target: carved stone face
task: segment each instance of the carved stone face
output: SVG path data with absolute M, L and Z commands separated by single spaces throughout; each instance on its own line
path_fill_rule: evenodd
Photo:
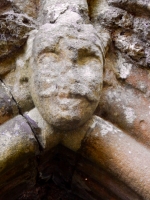
M 91 40 L 88 35 L 85 30 L 73 32 L 69 30 L 63 37 L 60 34 L 50 39 L 49 36 L 52 31 L 49 28 L 45 33 L 43 28 L 36 36 L 34 42 L 34 48 L 35 52 L 33 54 L 34 59 L 31 74 L 31 93 L 34 102 L 44 119 L 50 124 L 58 128 L 63 130 L 67 130 L 76 128 L 86 122 L 91 116 L 96 108 L 100 98 L 102 79 L 103 66 L 102 65 L 102 57 L 101 53 L 100 48 L 96 43 L 91 41 L 96 39 L 96 37 Z

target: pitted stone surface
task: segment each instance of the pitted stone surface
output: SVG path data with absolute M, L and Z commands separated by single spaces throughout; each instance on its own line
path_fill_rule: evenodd
M 74 19 L 74 23 L 66 18 L 67 12 L 59 20 L 58 18 L 56 25 L 46 24 L 41 27 L 35 36 L 33 43 L 32 57 L 30 63 L 30 85 L 31 95 L 36 106 L 39 110 L 43 118 L 49 123 L 60 129 L 74 129 L 86 122 L 91 116 L 96 108 L 100 98 L 103 76 L 103 50 L 101 46 L 101 40 L 93 26 L 89 24 L 81 24 L 82 18 L 76 13 L 72 13 Z
M 132 13 L 134 13 L 138 15 L 150 16 L 150 12 L 149 14 L 150 9 L 149 0 L 126 0 L 128 1 L 124 0 L 107 0 L 109 4 L 114 6 L 122 8 Z
M 20 162 L 18 161 L 24 159 L 23 157 L 36 155 L 38 152 L 38 147 L 35 139 L 31 129 L 24 118 L 22 116 L 18 115 L 18 116 L 12 119 L 4 124 L 0 127 L 0 144 L 1 148 L 0 155 L 0 162 L 1 162 L 0 166 L 0 171 L 1 173 L 6 170 L 7 170 L 11 167 L 17 163 L 14 162 Z M 2 179 L 1 182 L 2 184 Z
M 51 23 L 55 23 L 58 18 L 59 17 L 64 14 L 67 10 L 78 13 L 82 16 L 85 21 L 88 21 L 88 5 L 86 0 L 76 0 L 76 2 L 75 2 L 72 0 L 70 0 L 68 3 L 68 0 L 62 0 L 64 1 L 58 0 L 54 1 L 44 0 L 45 1 L 41 1 L 41 3 L 39 13 L 38 20 L 40 24 Z
M 118 200 L 150 200 L 149 181 L 149 169 L 148 171 L 150 152 L 149 148 L 150 142 L 149 130 L 150 106 L 150 40 L 149 29 L 150 5 L 148 0 L 103 0 L 99 1 L 95 0 L 69 0 L 45 0 L 40 2 L 36 0 L 29 1 L 15 0 L 0 1 L 0 7 L 0 78 L 2 82 L 0 88 L 0 141 L 1 148 L 0 155 L 1 187 L 0 194 L 2 199 L 12 199 L 11 193 L 15 194 L 14 199 L 26 189 L 26 195 L 33 186 L 36 191 L 36 184 L 47 182 L 52 179 L 58 184 L 68 186 L 80 196 L 85 199 L 99 200 L 100 198 Z M 83 155 L 86 159 L 83 162 Z
M 84 139 L 82 143 L 82 146 L 80 150 L 81 154 L 87 158 L 95 162 L 99 165 L 111 172 L 115 173 L 118 177 L 128 185 L 135 191 L 145 199 L 147 200 L 150 198 L 149 187 L 146 187 L 150 184 L 149 175 L 149 170 L 148 168 L 150 160 L 150 156 L 149 149 L 144 146 L 140 143 L 136 142 L 132 137 L 126 134 L 119 129 L 108 122 L 98 117 L 93 117 L 93 123 L 95 124 L 95 128 L 90 131 Z M 142 156 L 145 159 L 141 159 Z M 138 198 L 141 199 L 143 198 Z
M 28 34 L 28 32 L 32 30 L 35 26 L 33 20 L 27 16 L 22 14 L 17 14 L 12 11 L 7 12 L 2 14 L 0 14 L 0 53 L 0 58 L 4 57 L 4 56 L 8 55 L 24 44 L 27 38 Z
M 19 113 L 16 102 L 14 100 L 8 88 L 0 81 L 0 124 L 4 123 L 4 122 L 13 117 Z

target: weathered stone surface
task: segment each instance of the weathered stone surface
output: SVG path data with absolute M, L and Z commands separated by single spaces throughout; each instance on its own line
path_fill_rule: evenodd
M 31 129 L 24 118 L 22 116 L 18 115 L 18 116 L 3 124 L 0 128 L 0 150 L 1 148 L 0 155 L 0 174 L 1 178 L 0 183 L 0 189 L 1 199 L 12 199 L 11 192 L 12 192 L 13 197 L 15 200 L 17 195 L 18 197 L 22 191 L 27 188 L 33 187 L 35 183 L 36 179 L 36 173 L 35 156 L 39 153 L 38 146 Z
M 91 122 L 89 119 L 83 126 L 74 130 L 62 132 L 61 137 L 60 143 L 71 150 L 75 152 L 78 152 L 79 148 L 80 149 L 82 141 L 89 129 L 89 125 Z
M 18 110 L 16 103 L 13 99 L 11 94 L 10 93 L 9 89 L 0 81 L 0 125 L 11 118 L 18 114 L 19 111 Z
M 6 74 L 12 70 L 16 69 L 15 68 L 15 63 L 14 58 L 14 56 L 12 60 L 12 57 L 7 58 L 9 59 L 3 59 L 1 60 L 0 58 L 0 77 Z
M 122 129 L 126 131 L 131 135 L 140 141 L 141 141 L 146 145 L 150 145 L 149 125 L 150 107 L 149 108 L 150 104 L 149 98 L 144 97 L 142 94 L 137 91 L 127 87 L 110 87 L 107 89 L 103 90 L 103 93 L 102 98 L 100 104 L 99 111 L 96 113 L 99 115 L 115 124 Z
M 59 144 L 61 136 L 60 133 L 58 133 L 54 132 L 53 126 L 52 128 L 49 124 L 47 124 L 45 120 L 44 121 L 41 115 L 37 109 L 38 108 L 35 108 L 30 111 L 26 113 L 25 112 L 25 116 L 27 120 L 28 121 L 35 132 L 37 138 L 41 146 L 44 151 L 48 151 Z
M 128 60 L 136 65 L 139 65 L 145 67 L 149 67 L 149 60 L 150 48 L 148 43 L 147 42 L 147 47 L 145 47 L 144 43 L 140 40 L 137 39 L 135 35 L 129 36 L 126 34 L 122 34 L 122 32 L 116 32 L 114 35 L 114 37 L 115 47 L 121 51 Z
M 87 0 L 88 4 L 89 12 L 89 16 L 92 22 L 95 24 L 95 22 L 96 22 L 99 15 L 99 14 L 105 10 L 107 10 L 108 6 L 107 0 L 102 0 L 100 1 L 96 0 Z
M 60 129 L 73 129 L 85 123 L 91 116 L 97 106 L 100 96 L 103 77 L 103 50 L 101 47 L 101 41 L 98 36 L 98 34 L 91 24 L 82 24 L 82 18 L 76 13 L 71 12 L 74 17 L 74 23 L 72 23 L 72 19 L 66 20 L 65 15 L 58 20 L 57 25 L 46 24 L 41 27 L 35 37 L 33 45 L 33 52 L 30 64 L 31 73 L 30 71 L 30 88 L 32 97 L 35 104 L 44 119 L 50 124 Z M 48 38 L 50 34 L 52 37 Z
M 19 14 L 10 11 L 0 15 L 0 25 L 1 23 L 0 32 L 0 58 L 1 58 L 11 53 L 24 44 L 27 38 L 28 34 L 28 32 L 34 28 L 35 28 L 35 26 L 31 18 L 30 19 L 27 15 Z
M 132 13 L 139 15 L 143 15 L 150 16 L 150 7 L 149 0 L 107 0 L 109 4 L 114 6 L 122 8 Z
M 7 86 L 11 92 L 11 93 L 17 104 L 20 111 L 20 112 L 24 113 L 24 112 L 28 111 L 34 107 L 34 103 L 33 103 L 28 87 L 29 89 L 29 86 L 28 77 L 26 73 L 26 69 L 20 69 L 19 72 L 13 71 L 6 75 L 3 81 Z
M 1 153 L 0 157 L 1 161 L 0 173 L 2 174 L 3 173 L 8 169 L 17 164 L 15 163 L 18 162 L 27 157 L 29 157 L 34 155 L 39 152 L 37 150 L 38 148 L 37 143 L 35 139 L 31 129 L 24 118 L 22 116 L 18 115 L 18 116 L 3 124 L 0 129 L 0 133 L 1 141 L 0 139 L 1 145 L 0 143 L 1 149 Z
M 24 13 L 33 18 L 36 18 L 37 17 L 39 2 L 39 0 L 25 0 L 27 1 L 21 0 L 12 0 L 11 2 L 13 8 L 14 6 L 14 9 L 17 9 L 15 10 L 21 13 Z
M 103 182 L 104 186 L 101 187 L 97 181 L 102 181 L 102 179 L 98 180 L 94 175 L 93 171 L 89 177 L 88 171 L 86 175 L 87 166 L 83 172 L 79 172 L 75 173 L 74 178 L 73 187 L 75 192 L 80 192 L 80 198 L 83 194 L 86 196 L 90 194 L 85 194 L 86 189 L 82 189 L 89 187 L 93 195 L 87 197 L 96 199 L 101 198 L 96 195 L 101 195 L 106 198 L 111 194 L 107 190 L 112 190 L 112 196 L 113 198 L 113 193 L 122 199 L 126 198 L 131 199 L 149 199 L 149 188 L 144 186 L 146 181 L 148 186 L 148 172 L 149 158 L 150 154 L 149 150 L 139 143 L 134 139 L 115 127 L 111 124 L 97 117 L 92 119 L 93 123 L 89 123 L 89 127 L 87 130 L 87 134 L 83 140 L 81 139 L 82 143 L 80 142 L 82 145 L 79 151 L 82 155 L 89 159 L 93 162 L 101 166 L 106 170 L 110 171 L 114 175 L 118 177 L 118 179 L 122 181 L 132 189 L 132 190 L 122 187 L 119 194 L 114 188 L 109 185 L 106 190 L 101 188 L 106 187 L 105 182 Z M 74 142 L 74 134 L 71 132 L 65 135 L 71 139 L 65 139 L 62 144 L 73 150 L 72 145 Z M 62 184 L 65 175 L 63 171 L 58 169 L 54 172 L 56 172 L 54 180 L 58 184 Z M 39 169 L 43 170 L 43 177 L 49 177 L 47 173 L 48 171 L 52 174 L 51 170 L 55 168 L 52 163 L 52 169 L 46 170 L 42 168 Z M 143 162 L 138 156 L 143 154 L 145 161 Z M 115 183 L 118 189 L 121 185 L 117 186 L 117 182 L 113 182 L 113 187 Z M 86 177 L 89 181 L 86 187 Z M 128 171 L 132 171 L 133 172 L 128 175 Z M 144 171 L 140 169 L 144 167 Z M 133 179 L 135 181 L 129 181 Z M 96 188 L 100 188 L 97 191 Z M 125 192 L 125 196 L 122 194 Z M 137 192 L 139 196 L 135 194 Z M 142 179 L 139 178 L 142 177 Z
M 81 193 L 88 193 L 89 197 L 93 192 L 96 197 L 98 197 L 98 198 L 95 199 L 107 199 L 112 198 L 124 200 L 140 200 L 143 198 L 138 195 L 126 185 L 122 182 L 115 176 L 114 176 L 106 171 L 100 167 L 96 166 L 91 162 L 89 160 L 82 158 L 84 157 L 79 157 L 76 166 L 75 173 L 73 174 L 72 183 L 72 188 L 75 188 L 80 189 Z M 91 186 L 95 186 L 93 188 L 93 190 Z M 99 193 L 99 197 L 98 196 Z
M 87 160 L 70 150 L 60 145 L 57 149 L 53 149 L 48 152 L 44 156 L 43 160 L 43 154 L 40 158 L 40 166 L 39 168 L 40 172 L 40 176 L 43 181 L 49 180 L 51 176 L 54 182 L 62 187 L 66 187 L 71 188 L 72 192 L 86 200 L 87 199 L 105 199 L 110 198 L 126 200 L 139 200 L 143 199 L 123 183 L 106 171 L 99 167 L 94 165 L 93 162 L 90 162 L 89 159 Z
M 23 46 L 27 39 L 29 31 L 30 31 L 35 28 L 35 24 L 36 22 L 32 19 L 36 17 L 37 12 L 36 9 L 37 11 L 36 5 L 37 7 L 38 2 L 37 0 L 29 1 L 15 0 L 11 1 L 7 0 L 8 1 L 1 1 L 0 4 L 0 75 L 3 75 L 7 73 L 13 69 L 15 69 L 15 63 L 14 61 L 17 55 L 22 50 L 21 47 Z
M 84 140 L 82 142 L 82 146 L 80 150 L 81 154 L 88 159 L 96 163 L 101 166 L 106 170 L 117 176 L 117 177 L 128 185 L 134 191 L 142 197 L 141 199 L 147 200 L 150 198 L 149 183 L 150 182 L 149 178 L 150 174 L 148 167 L 150 163 L 150 150 L 127 134 L 123 132 L 110 123 L 105 121 L 101 118 L 95 117 L 93 120 L 93 125 L 92 129 L 88 133 Z
M 150 71 L 146 69 L 140 68 L 138 68 L 134 66 L 132 66 L 132 68 L 128 71 L 130 71 L 125 80 L 126 83 L 139 90 L 143 93 L 145 97 L 150 97 Z
M 0 13 L 4 13 L 4 12 L 12 10 L 15 13 L 22 13 L 26 14 L 31 17 L 34 18 L 38 17 L 37 16 L 38 7 L 39 3 L 39 0 L 29 0 L 31 1 L 27 0 L 26 1 L 20 0 L 1 0 L 0 5 Z
M 116 28 L 120 28 L 131 29 L 133 26 L 133 16 L 125 11 L 121 9 L 112 7 L 107 7 L 109 8 L 105 9 L 99 13 L 101 14 L 98 15 L 98 19 L 100 22 L 100 24 L 104 26 L 115 30 Z
M 99 23 L 103 26 L 110 30 L 112 34 L 112 39 L 116 48 L 117 49 L 122 53 L 127 60 L 136 65 L 144 66 L 145 67 L 149 67 L 150 44 L 149 37 L 149 19 L 147 19 L 140 17 L 136 17 L 125 11 L 121 9 L 113 7 L 109 7 L 108 9 L 101 12 L 98 16 Z
M 30 33 L 30 39 L 28 39 L 27 43 L 24 49 L 18 57 L 16 58 L 15 63 L 15 69 L 11 71 L 11 72 L 4 76 L 3 81 L 7 86 L 10 90 L 13 97 L 17 103 L 17 104 L 19 108 L 20 112 L 24 113 L 24 112 L 28 111 L 34 107 L 34 102 L 33 104 L 32 98 L 30 94 L 29 87 L 28 65 L 29 60 L 31 56 L 32 50 L 32 45 L 31 45 L 34 38 L 34 33 L 37 31 L 35 30 Z
M 19 197 L 24 191 L 33 189 L 36 183 L 37 172 L 36 163 L 34 158 L 30 158 L 32 159 L 26 159 L 23 161 L 18 163 L 7 171 L 7 172 L 2 175 L 1 176 L 1 180 L 3 180 L 2 184 L 0 184 L 0 190 L 1 200 L 6 200 L 18 199 Z
M 64 187 L 70 188 L 79 193 L 85 199 L 99 199 L 150 200 L 149 183 L 149 170 L 148 170 L 150 154 L 149 150 L 150 140 L 149 132 L 150 126 L 149 120 L 150 112 L 149 108 L 150 84 L 149 68 L 150 64 L 150 33 L 149 12 L 150 8 L 148 0 L 107 0 L 87 0 L 78 1 L 59 0 L 55 1 L 49 0 L 41 1 L 39 7 L 38 0 L 26 1 L 18 0 L 0 1 L 0 71 L 1 79 L 5 85 L 0 84 L 0 124 L 4 123 L 0 128 L 5 134 L 1 134 L 1 161 L 3 169 L 0 183 L 1 189 L 0 194 L 2 199 L 11 199 L 14 193 L 13 199 L 20 195 L 24 189 L 28 192 L 35 183 L 47 182 L 51 179 L 56 183 Z M 99 105 L 95 113 L 104 119 L 92 116 L 99 102 Z M 35 157 L 39 145 L 40 154 L 35 162 Z M 15 117 L 18 113 L 17 106 L 21 114 L 27 111 L 24 115 Z M 91 162 L 82 160 L 81 155 L 85 156 Z M 26 47 L 22 48 L 30 34 Z M 35 23 L 38 29 L 29 33 L 30 30 L 35 29 Z M 104 78 L 102 73 L 105 59 Z M 32 18 L 36 19 L 38 10 L 38 19 L 34 22 Z M 37 163 L 38 175 L 36 168 Z
M 76 152 L 80 149 L 82 140 L 88 131 L 89 129 L 89 127 L 92 122 L 90 119 L 86 124 L 85 124 L 81 127 L 74 130 L 68 131 L 62 131 L 55 129 L 44 121 L 41 115 L 37 109 L 38 108 L 35 108 L 30 111 L 25 113 L 24 117 L 25 116 L 28 122 L 31 126 L 36 135 L 37 138 L 44 152 L 50 151 L 51 149 L 55 147 L 59 144 L 61 144 L 71 150 L 75 152 Z
M 88 7 L 87 2 L 86 0 L 76 0 L 74 3 L 74 0 L 70 0 L 68 3 L 68 0 L 62 0 L 64 1 L 58 0 L 54 1 L 44 0 L 45 1 L 41 1 L 41 3 L 40 7 L 38 20 L 40 24 L 51 23 L 55 23 L 59 17 L 63 15 L 67 10 L 71 10 L 70 11 L 79 13 L 85 20 L 86 21 L 88 21 L 88 17 L 87 15 L 88 11 Z M 67 23 L 67 20 L 66 21 Z
M 87 179 L 87 175 L 83 172 L 77 171 L 74 174 L 73 178 L 73 182 L 72 191 L 73 189 L 74 193 L 77 193 L 79 197 L 83 198 L 81 199 L 95 200 L 99 200 L 99 199 L 103 200 L 108 199 L 115 200 L 119 200 L 119 198 L 105 188 L 99 184 L 94 180 L 92 180 L 89 176 Z
M 133 30 L 137 35 L 137 36 L 143 40 L 146 44 L 145 48 L 146 48 L 148 44 L 146 43 L 149 43 L 150 45 L 150 23 L 149 18 L 135 17 L 133 23 Z

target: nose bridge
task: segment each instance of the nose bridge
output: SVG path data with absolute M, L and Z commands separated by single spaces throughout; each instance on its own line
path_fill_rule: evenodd
M 78 55 L 78 49 L 75 43 L 73 42 L 69 42 L 66 49 L 66 54 L 68 58 L 69 58 L 72 63 L 75 63 L 77 59 Z
M 72 80 L 72 82 L 76 84 L 77 83 L 81 83 L 82 82 L 82 78 L 81 69 L 77 64 L 78 63 L 74 63 L 73 62 L 72 67 L 71 69 L 68 73 L 70 80 Z

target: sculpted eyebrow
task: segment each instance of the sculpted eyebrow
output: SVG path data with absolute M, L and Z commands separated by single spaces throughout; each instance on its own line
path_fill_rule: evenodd
M 57 48 L 53 48 L 49 46 L 45 46 L 40 52 L 37 52 L 37 56 L 41 56 L 43 54 L 49 53 L 53 53 L 57 54 L 58 50 L 55 49 Z

